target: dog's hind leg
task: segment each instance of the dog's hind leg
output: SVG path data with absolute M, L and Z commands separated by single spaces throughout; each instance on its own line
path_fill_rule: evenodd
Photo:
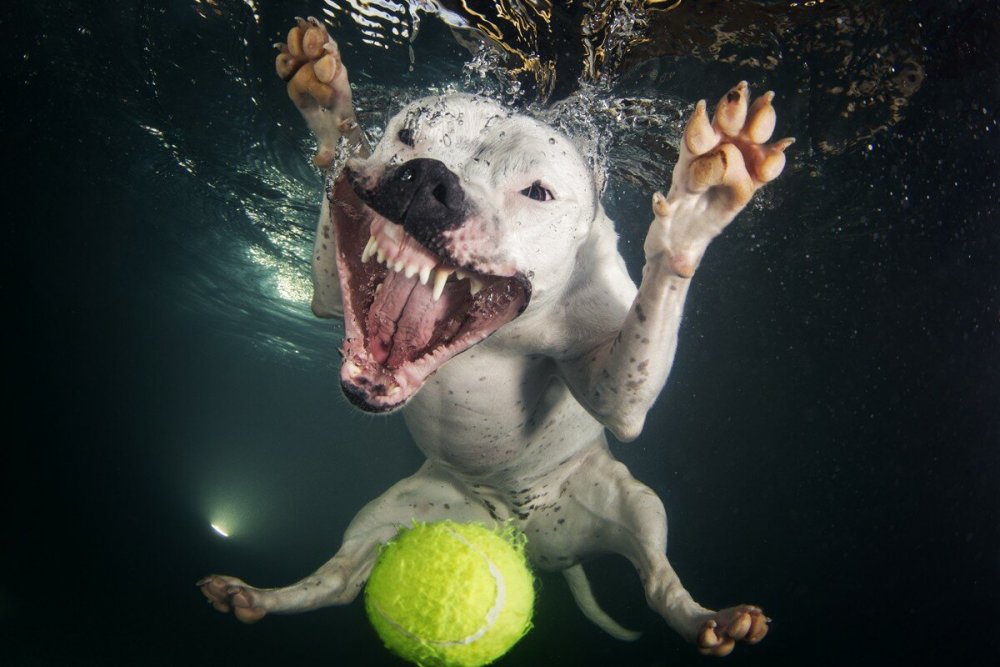
M 213 574 L 199 581 L 198 585 L 211 604 L 221 612 L 233 612 L 239 620 L 249 623 L 257 621 L 269 613 L 297 613 L 327 606 L 347 604 L 361 591 L 374 563 L 379 545 L 391 539 L 400 527 L 416 521 L 427 522 L 445 519 L 491 525 L 496 523 L 485 506 L 467 496 L 458 482 L 429 462 L 415 474 L 401 481 L 363 508 L 347 528 L 342 546 L 336 555 L 312 574 L 287 587 L 269 589 L 255 588 L 234 577 Z
M 758 607 L 743 605 L 716 612 L 702 606 L 693 600 L 666 557 L 667 521 L 663 504 L 653 491 L 635 479 L 624 465 L 613 458 L 605 447 L 596 447 L 578 463 L 559 491 L 558 500 L 531 517 L 527 529 L 529 553 L 533 552 L 533 560 L 547 564 L 570 563 L 592 554 L 609 552 L 623 555 L 631 561 L 639 573 L 649 605 L 680 635 L 697 645 L 701 652 L 712 655 L 727 655 L 739 639 L 754 644 L 767 633 L 767 619 Z

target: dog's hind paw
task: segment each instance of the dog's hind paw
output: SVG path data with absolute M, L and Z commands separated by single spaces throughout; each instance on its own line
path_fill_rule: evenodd
M 275 63 L 277 73 L 281 79 L 287 82 L 287 91 L 290 98 L 303 115 L 317 139 L 319 146 L 314 162 L 323 169 L 332 165 L 339 140 L 342 135 L 352 135 L 356 142 L 361 135 L 353 109 L 349 79 L 336 42 L 331 39 L 322 22 L 312 16 L 307 19 L 298 18 L 288 34 L 287 42 L 274 45 L 279 51 Z
M 267 611 L 255 604 L 255 590 L 240 579 L 233 577 L 218 575 L 211 575 L 200 580 L 197 584 L 211 605 L 217 610 L 224 613 L 232 611 L 239 620 L 245 623 L 253 623 L 263 618 Z
M 740 605 L 719 611 L 703 624 L 696 640 L 699 652 L 706 655 L 719 656 L 726 656 L 734 649 L 736 641 L 744 641 L 750 644 L 755 644 L 762 640 L 767 633 L 769 620 L 758 606 Z

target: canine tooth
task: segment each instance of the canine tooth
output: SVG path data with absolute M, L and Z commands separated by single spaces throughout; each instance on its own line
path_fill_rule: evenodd
M 404 274 L 407 279 L 412 278 L 416 273 L 419 268 L 415 265 L 412 264 L 405 267 L 405 272 Z
M 447 280 L 452 271 L 445 269 L 437 269 L 435 273 L 434 285 L 432 295 L 433 300 L 436 301 L 440 299 Z
M 380 263 L 385 263 L 385 257 L 386 259 L 385 252 L 380 248 L 378 248 L 376 258 L 377 256 L 377 261 Z
M 475 295 L 483 289 L 485 285 L 482 281 L 474 277 L 471 277 L 470 284 L 470 291 L 472 295 Z
M 364 263 L 368 262 L 371 257 L 375 252 L 377 248 L 377 242 L 375 236 L 371 236 L 363 252 L 360 260 Z
M 427 285 L 429 281 L 431 272 L 434 267 L 428 266 L 423 266 L 419 271 L 419 280 L 422 285 Z

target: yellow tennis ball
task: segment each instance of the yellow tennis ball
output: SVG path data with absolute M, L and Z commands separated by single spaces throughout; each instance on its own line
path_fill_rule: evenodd
M 510 525 L 498 532 L 479 525 L 441 521 L 404 528 L 382 549 L 366 586 L 365 605 L 370 621 L 388 648 L 404 659 L 425 667 L 477 667 L 488 664 L 503 655 L 530 629 L 534 598 L 533 579 L 524 555 L 525 536 Z

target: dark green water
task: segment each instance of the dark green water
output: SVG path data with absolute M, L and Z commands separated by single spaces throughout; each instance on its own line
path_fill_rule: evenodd
M 98 3 L 50 0 L 2 10 L 5 94 L 0 109 L 5 165 L 6 440 L 0 460 L 4 522 L 0 553 L 0 665 L 393 665 L 357 604 L 244 626 L 209 609 L 193 583 L 208 571 L 228 572 L 265 587 L 294 581 L 328 559 L 357 509 L 421 462 L 400 421 L 354 414 L 338 394 L 335 326 L 311 318 L 305 300 L 308 246 L 318 204 L 319 177 L 308 165 L 308 134 L 273 75 L 271 47 L 296 14 L 320 14 L 322 2 Z M 774 619 L 770 636 L 756 648 L 739 647 L 727 665 L 1000 664 L 1000 644 L 992 628 L 1000 587 L 1000 133 L 999 10 L 990 2 L 852 4 L 825 2 L 772 31 L 757 15 L 773 13 L 776 3 L 702 4 L 710 24 L 749 12 L 756 27 L 715 55 L 666 33 L 622 60 L 609 97 L 657 99 L 662 119 L 743 79 L 778 92 L 779 134 L 798 136 L 785 176 L 711 248 L 691 292 L 675 369 L 641 439 L 614 452 L 664 499 L 670 519 L 670 559 L 697 600 L 714 607 L 753 600 Z M 707 665 L 648 609 L 630 566 L 608 558 L 588 567 L 599 598 L 611 614 L 646 634 L 634 645 L 614 641 L 582 619 L 559 577 L 542 577 L 534 630 L 499 665 Z M 434 18 L 424 18 L 411 65 L 406 46 L 366 47 L 348 20 L 334 34 L 353 49 L 352 77 L 370 92 L 369 119 L 385 118 L 383 103 L 462 77 L 469 55 Z M 670 157 L 651 165 L 644 126 L 611 140 L 607 204 L 620 223 L 625 254 L 636 270 L 650 184 L 668 172 Z M 831 90 L 855 73 L 874 87 L 850 112 Z M 770 53 L 782 56 L 768 69 L 748 61 Z M 216 536 L 209 523 L 227 523 L 231 539 Z M 562 67 L 579 55 L 568 46 Z

